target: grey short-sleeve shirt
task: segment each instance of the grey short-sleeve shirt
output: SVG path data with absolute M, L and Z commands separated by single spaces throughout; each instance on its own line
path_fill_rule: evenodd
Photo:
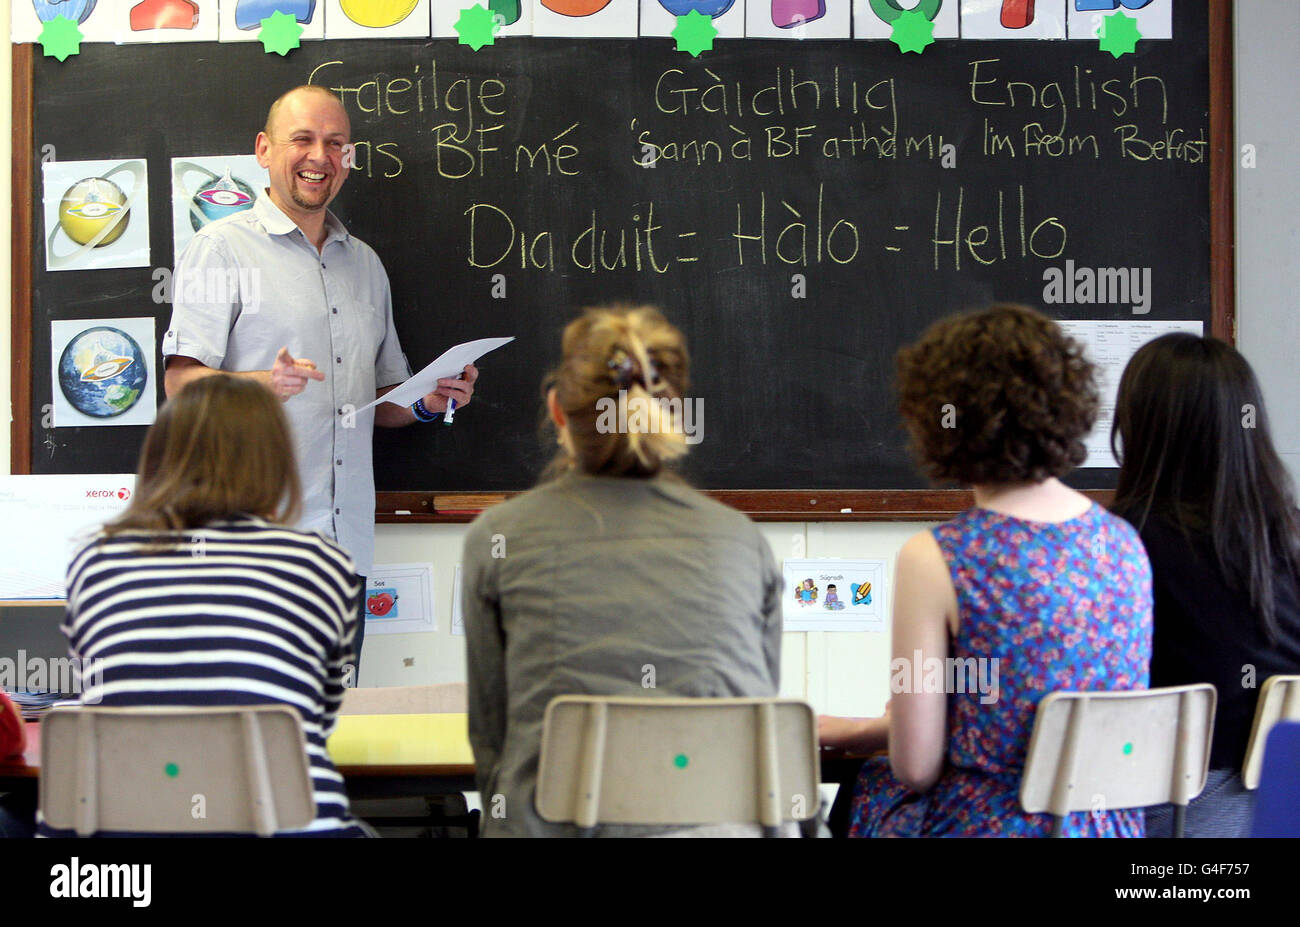
M 163 356 L 188 356 L 211 368 L 235 371 L 270 369 L 281 346 L 296 358 L 310 359 L 326 375 L 323 382 L 310 381 L 304 391 L 286 401 L 305 502 L 299 527 L 336 540 L 350 554 L 362 576 L 373 567 L 375 499 L 372 454 L 373 411 L 354 416 L 354 410 L 374 400 L 377 389 L 404 381 L 411 375 L 394 327 L 389 282 L 375 251 L 349 233 L 333 214 L 326 214 L 326 242 L 319 253 L 288 216 L 263 195 L 251 209 L 213 223 L 200 230 L 180 258 L 173 280 L 173 316 L 163 341 Z

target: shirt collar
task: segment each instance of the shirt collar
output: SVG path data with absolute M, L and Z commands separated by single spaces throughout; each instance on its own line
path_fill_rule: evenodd
M 298 230 L 297 224 L 273 202 L 269 194 L 264 191 L 263 195 L 259 196 L 254 203 L 253 210 L 269 233 L 277 235 L 286 235 Z M 335 215 L 327 209 L 325 218 L 326 242 L 334 240 L 346 240 L 349 236 L 347 229 Z

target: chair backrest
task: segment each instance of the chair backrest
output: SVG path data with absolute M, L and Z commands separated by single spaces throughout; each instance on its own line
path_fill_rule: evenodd
M 468 713 L 467 687 L 465 683 L 437 684 L 439 685 L 351 688 L 345 690 L 340 715 L 414 714 Z
M 1275 725 L 1268 736 L 1255 807 L 1252 837 L 1300 837 L 1300 722 L 1284 721 Z
M 1271 729 L 1278 721 L 1300 721 L 1300 675 L 1276 675 L 1265 680 L 1258 697 L 1254 719 L 1242 770 L 1242 781 L 1245 788 L 1252 790 L 1258 787 L 1264 754 L 1264 747 Z
M 1020 803 L 1028 813 L 1049 813 L 1060 818 L 1071 812 L 1135 808 L 1167 803 L 1185 806 L 1205 788 L 1217 694 L 1212 684 L 1198 684 L 1146 690 L 1049 693 L 1038 705 L 1021 784 Z
M 804 821 L 818 813 L 820 780 L 815 715 L 806 701 L 775 698 L 648 698 L 561 696 L 550 701 L 545 713 L 536 801 L 537 812 L 545 820 L 591 828 L 599 824 L 693 825 L 758 823 L 771 830 L 788 821 Z
M 287 706 L 253 706 L 233 708 L 53 708 L 41 721 L 40 808 L 47 824 L 85 836 L 100 831 L 163 833 L 255 833 L 264 837 L 280 830 L 305 827 L 316 813 L 302 728 L 298 713 Z

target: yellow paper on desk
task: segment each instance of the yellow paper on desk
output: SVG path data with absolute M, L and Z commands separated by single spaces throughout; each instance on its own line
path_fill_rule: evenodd
M 453 765 L 474 763 L 469 740 L 467 715 L 463 713 L 429 714 L 343 715 L 338 718 L 336 728 L 328 742 L 328 752 L 336 765 Z

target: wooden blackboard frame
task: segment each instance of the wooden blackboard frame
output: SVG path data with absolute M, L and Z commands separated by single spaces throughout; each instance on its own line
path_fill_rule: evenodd
M 1210 177 L 1211 334 L 1231 343 L 1235 341 L 1235 244 L 1232 0 L 1208 0 Z M 761 521 L 874 521 L 937 520 L 952 516 L 973 504 L 972 493 L 956 490 L 817 491 L 801 490 L 708 491 L 711 496 Z M 32 287 L 33 159 L 17 155 L 12 158 L 11 173 L 11 474 L 31 474 L 32 406 Z M 376 520 L 382 523 L 450 523 L 470 521 L 482 509 L 512 494 L 424 493 L 381 492 L 377 495 Z M 34 45 L 13 45 L 12 70 L 12 152 L 32 152 L 34 144 Z M 1109 501 L 1109 491 L 1089 490 L 1086 494 L 1103 503 Z

